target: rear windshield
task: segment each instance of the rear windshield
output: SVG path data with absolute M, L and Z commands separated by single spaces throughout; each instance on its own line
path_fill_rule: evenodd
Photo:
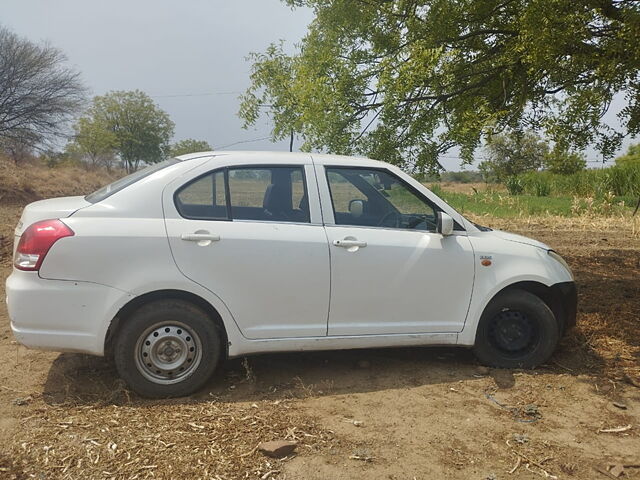
M 96 203 L 101 201 L 121 190 L 154 173 L 181 161 L 175 158 L 171 158 L 155 164 L 153 164 L 148 166 L 131 174 L 119 179 L 104 187 L 86 196 L 85 195 L 85 200 L 91 203 Z

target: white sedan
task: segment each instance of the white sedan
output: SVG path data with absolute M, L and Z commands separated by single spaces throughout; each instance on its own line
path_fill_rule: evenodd
M 163 161 L 115 182 L 85 197 L 67 197 L 35 202 L 26 207 L 15 232 L 14 270 L 7 281 L 7 302 L 13 332 L 18 341 L 28 347 L 114 356 L 119 373 L 134 392 L 151 397 L 181 396 L 194 392 L 206 382 L 222 358 L 267 352 L 431 345 L 472 346 L 479 361 L 489 366 L 531 368 L 548 360 L 564 331 L 576 321 L 576 291 L 572 273 L 562 258 L 547 246 L 535 240 L 475 225 L 402 170 L 385 163 L 366 159 L 302 153 L 236 152 L 205 152 Z

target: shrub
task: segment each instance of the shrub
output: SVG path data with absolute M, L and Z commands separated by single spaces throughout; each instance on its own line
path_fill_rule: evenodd
M 520 177 L 516 176 L 511 176 L 505 181 L 505 185 L 509 194 L 512 195 L 518 195 L 524 193 L 524 182 Z

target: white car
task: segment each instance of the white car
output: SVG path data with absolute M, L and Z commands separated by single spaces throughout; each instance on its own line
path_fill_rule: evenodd
M 480 362 L 494 367 L 534 367 L 550 358 L 563 332 L 575 322 L 577 297 L 573 276 L 565 261 L 547 246 L 535 240 L 475 225 L 402 170 L 385 163 L 366 159 L 302 153 L 236 152 L 205 152 L 163 161 L 115 182 L 85 197 L 65 197 L 28 204 L 15 231 L 14 269 L 7 281 L 7 303 L 13 334 L 26 347 L 114 356 L 119 373 L 133 391 L 148 397 L 186 396 L 204 385 L 222 358 L 267 352 L 431 345 L 472 346 Z

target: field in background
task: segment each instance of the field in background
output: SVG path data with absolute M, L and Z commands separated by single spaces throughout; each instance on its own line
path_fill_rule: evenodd
M 638 196 L 616 196 L 612 194 L 606 194 L 599 197 L 589 196 L 575 196 L 557 195 L 540 196 L 523 193 L 516 195 L 509 194 L 505 186 L 492 184 L 469 184 L 431 183 L 426 186 L 465 216 L 487 216 L 499 218 L 525 218 L 533 216 L 582 218 L 597 221 L 607 218 L 614 218 L 619 221 L 638 228 L 638 217 L 632 217 L 633 210 L 638 201 Z

